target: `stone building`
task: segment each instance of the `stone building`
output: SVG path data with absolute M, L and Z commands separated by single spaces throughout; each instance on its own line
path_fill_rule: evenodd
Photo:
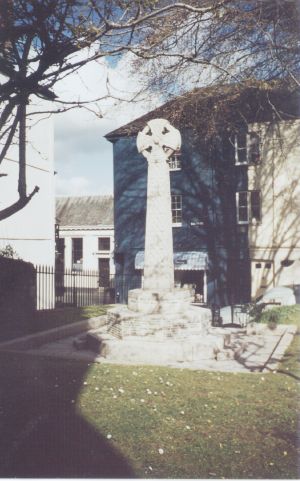
M 126 290 L 141 286 L 143 279 L 143 260 L 145 224 L 147 162 L 136 150 L 136 135 L 150 119 L 165 118 L 181 131 L 183 148 L 170 159 L 175 279 L 177 285 L 194 285 L 197 301 L 212 304 L 244 303 L 257 298 L 266 290 L 274 286 L 290 286 L 296 288 L 300 283 L 299 177 L 300 173 L 300 136 L 299 93 L 283 86 L 258 83 L 241 88 L 231 85 L 198 89 L 167 103 L 144 116 L 108 134 L 107 139 L 113 143 L 114 159 L 115 247 L 116 281 L 127 286 L 120 294 L 121 303 L 126 301 Z

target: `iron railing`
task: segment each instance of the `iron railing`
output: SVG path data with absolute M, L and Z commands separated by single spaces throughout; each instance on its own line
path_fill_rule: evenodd
M 115 302 L 115 285 L 114 276 L 99 276 L 99 271 L 85 270 L 70 270 L 72 269 L 57 270 L 53 267 L 40 265 L 36 267 L 36 306 L 38 310 L 45 309 L 52 309 L 56 307 L 70 306 L 79 307 L 90 305 L 110 304 Z

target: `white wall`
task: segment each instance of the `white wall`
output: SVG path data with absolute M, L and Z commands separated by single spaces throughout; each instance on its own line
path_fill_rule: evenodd
M 0 248 L 10 245 L 15 249 L 21 259 L 37 264 L 54 265 L 55 257 L 54 227 L 55 221 L 54 184 L 53 137 L 53 126 L 51 117 L 37 122 L 38 118 L 35 115 L 33 120 L 29 122 L 27 150 L 27 193 L 31 192 L 35 186 L 40 187 L 39 191 L 24 208 L 12 216 L 0 222 Z M 0 172 L 9 175 L 0 178 L 0 209 L 7 207 L 18 200 L 18 151 L 17 146 L 13 146 L 8 152 L 0 168 Z
M 299 221 L 300 207 L 300 120 L 282 121 L 272 124 L 254 125 L 254 129 L 260 131 L 262 138 L 262 161 L 258 166 L 248 169 L 249 188 L 261 190 L 262 204 L 262 218 L 261 223 L 249 226 L 250 253 L 252 261 L 252 298 L 261 295 L 264 289 L 262 285 L 268 288 L 275 286 L 291 286 L 295 284 L 300 284 L 300 225 Z M 264 275 L 263 269 L 257 270 L 255 266 L 260 260 L 272 262 L 272 268 L 262 281 L 261 277 Z M 287 259 L 293 262 L 291 266 L 285 267 L 281 263 Z
M 59 232 L 60 238 L 65 238 L 65 268 L 70 269 L 72 268 L 72 238 L 83 238 L 83 270 L 89 270 L 98 271 L 98 258 L 110 258 L 110 274 L 114 276 L 115 270 L 113 257 L 114 245 L 114 230 L 112 226 L 100 228 L 95 228 L 87 227 L 86 229 L 78 227 L 79 228 L 60 226 L 60 230 Z M 110 251 L 98 251 L 98 237 L 110 237 Z

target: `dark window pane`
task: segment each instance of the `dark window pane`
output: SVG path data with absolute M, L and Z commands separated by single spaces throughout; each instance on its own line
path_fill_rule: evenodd
M 251 163 L 258 163 L 260 160 L 260 138 L 258 134 L 254 132 L 250 132 L 252 133 L 249 133 L 247 138 L 248 162 Z
M 102 238 L 98 238 L 98 250 L 102 250 L 109 251 L 110 249 L 110 238 L 108 237 L 100 237 Z
M 81 238 L 72 238 L 72 266 L 73 268 L 82 266 L 83 258 L 83 239 Z
M 247 162 L 246 151 L 246 135 L 245 133 L 241 133 L 236 135 L 235 142 L 235 149 L 236 151 L 235 156 L 236 162 L 241 163 L 245 163 Z
M 239 208 L 239 221 L 246 222 L 248 221 L 248 212 L 247 208 L 241 207 L 243 208 Z
M 260 221 L 261 219 L 261 206 L 260 191 L 252 191 L 251 194 L 251 219 L 255 219 L 256 221 Z
M 237 195 L 237 208 L 238 222 L 248 222 L 248 192 L 239 192 Z
M 248 192 L 240 192 L 239 195 L 239 207 L 247 207 L 248 205 Z

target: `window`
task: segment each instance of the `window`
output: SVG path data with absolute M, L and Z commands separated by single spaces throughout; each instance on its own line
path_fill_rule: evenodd
M 182 196 L 180 195 L 171 195 L 171 200 L 172 216 L 172 220 L 173 224 L 180 224 L 181 226 L 182 220 Z
M 80 270 L 82 269 L 83 257 L 83 239 L 81 238 L 72 238 L 72 268 L 75 270 Z
M 101 237 L 99 238 L 98 239 L 98 250 L 103 251 L 110 251 L 110 238 L 108 237 Z
M 250 132 L 248 133 L 240 133 L 235 136 L 235 163 L 239 165 L 242 164 L 256 164 L 260 162 L 260 137 L 258 133 L 254 132 Z
M 261 220 L 261 198 L 260 191 L 244 191 L 236 193 L 237 215 L 237 222 L 240 224 L 246 224 L 260 222 Z
M 175 170 L 180 170 L 181 168 L 181 153 L 179 152 L 175 152 L 169 159 L 169 169 L 174 171 Z
M 99 287 L 109 287 L 110 285 L 110 263 L 109 259 L 104 258 L 106 259 L 100 259 L 98 260 L 99 270 Z

